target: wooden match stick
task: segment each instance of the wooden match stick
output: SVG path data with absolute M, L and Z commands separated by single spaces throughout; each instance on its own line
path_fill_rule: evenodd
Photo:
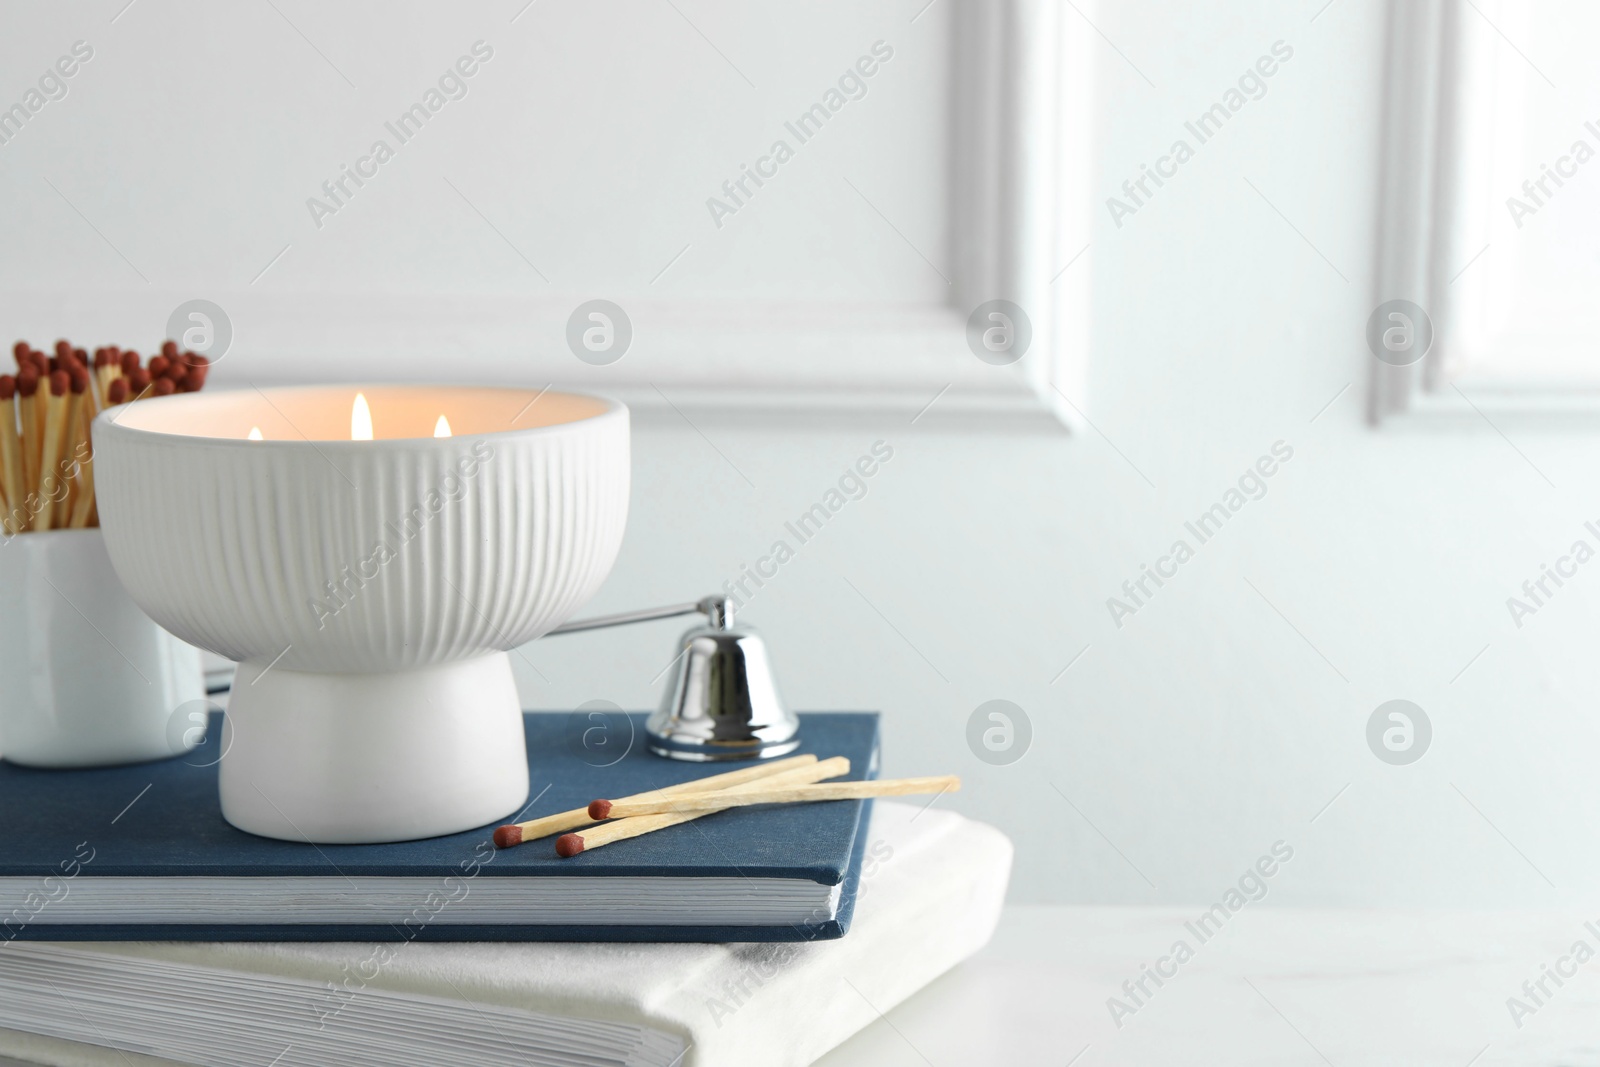
M 81 491 L 77 475 L 81 469 L 79 450 L 85 425 L 84 415 L 89 377 L 86 368 L 75 364 L 69 370 L 69 386 L 64 423 L 60 430 L 63 442 L 55 475 L 65 485 L 56 504 L 52 521 L 55 528 L 66 528 L 69 524 L 76 500 Z
M 89 385 L 87 407 L 93 412 L 97 412 L 102 408 L 99 377 L 104 364 L 105 357 L 104 348 L 98 348 L 92 355 L 86 369 L 89 375 Z
M 630 796 L 629 801 L 679 793 L 700 793 L 739 785 L 779 775 L 799 767 L 815 765 L 818 761 L 817 756 L 807 754 L 780 760 L 755 764 L 736 771 L 711 776 Z M 592 825 L 597 821 L 589 816 L 586 808 L 580 808 L 520 823 L 501 826 L 494 833 L 494 843 L 501 848 L 509 848 L 524 842 Z
M 579 833 L 567 833 L 556 840 L 556 854 L 563 858 L 570 858 L 584 851 L 697 819 L 712 813 L 718 809 L 664 813 L 611 821 Z M 736 800 L 740 795 L 773 787 L 786 787 L 810 784 L 849 773 L 850 763 L 846 757 L 833 757 L 808 767 L 801 767 L 763 779 L 731 787 L 717 795 L 728 801 Z
M 110 388 L 113 382 L 123 377 L 122 358 L 122 351 L 117 346 L 108 346 L 102 386 L 102 408 L 110 405 Z
M 38 385 L 37 402 L 34 406 L 34 414 L 35 428 L 41 454 L 47 439 L 46 432 L 49 406 L 50 382 L 51 371 L 48 361 L 43 352 L 35 350 L 32 354 L 34 367 L 38 376 Z M 37 479 L 40 472 L 35 471 L 33 475 L 37 488 Z
M 686 793 L 668 797 L 611 801 L 602 799 L 592 802 L 587 812 L 594 819 L 613 819 L 672 813 L 705 812 L 740 806 L 796 803 L 952 792 L 960 789 L 959 776 L 949 775 L 855 782 L 782 786 L 759 783 L 759 787 L 743 790 L 732 796 L 716 793 Z
M 56 494 L 62 490 L 62 479 L 58 468 L 65 441 L 67 395 L 70 388 L 70 376 L 67 371 L 57 370 L 51 374 L 39 478 L 39 491 L 43 501 L 37 519 L 37 529 L 44 531 L 52 530 L 54 512 L 59 503 Z
M 17 378 L 18 400 L 23 451 L 24 483 L 21 494 L 24 502 L 36 492 L 42 449 L 36 413 L 40 400 L 37 396 L 40 380 L 37 371 L 30 358 Z
M 82 484 L 75 501 L 67 524 L 69 528 L 83 528 L 90 526 L 95 504 L 93 462 L 92 448 L 90 453 L 85 457 L 81 465 Z
M 97 524 L 95 506 L 94 455 L 91 430 L 92 414 L 85 410 L 85 417 L 80 430 L 79 443 L 82 455 L 79 467 L 79 484 L 67 521 L 68 528 L 83 528 Z M 74 455 L 79 455 L 79 450 L 75 449 Z
M 12 375 L 0 376 L 0 479 L 4 484 L 7 507 L 5 519 L 7 532 L 16 533 L 21 531 L 21 516 L 25 514 L 26 480 L 22 472 L 21 442 L 16 423 L 16 381 Z

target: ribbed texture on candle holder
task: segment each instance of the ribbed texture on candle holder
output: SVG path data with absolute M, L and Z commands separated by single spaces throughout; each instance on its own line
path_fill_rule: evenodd
M 233 659 L 275 659 L 284 670 L 375 672 L 440 664 L 524 644 L 564 621 L 596 591 L 614 562 L 626 524 L 630 477 L 628 412 L 618 404 L 600 415 L 554 426 L 477 436 L 361 442 L 221 440 L 147 432 L 98 419 L 94 427 L 100 516 L 114 568 L 137 602 L 156 622 L 186 641 Z

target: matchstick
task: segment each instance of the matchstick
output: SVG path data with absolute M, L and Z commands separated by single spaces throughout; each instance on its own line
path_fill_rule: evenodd
M 37 479 L 40 467 L 42 447 L 39 431 L 39 421 L 36 415 L 41 400 L 36 396 L 40 382 L 37 370 L 31 359 L 26 362 L 17 378 L 18 401 L 23 451 L 24 484 L 21 493 L 24 504 L 38 490 Z
M 69 528 L 82 528 L 98 524 L 91 521 L 94 514 L 95 495 L 94 470 L 92 444 L 80 467 L 82 482 L 67 523 Z
M 66 411 L 70 386 L 70 374 L 64 370 L 56 370 L 50 374 L 45 423 L 45 431 L 42 436 L 42 453 L 38 484 L 42 503 L 37 519 L 37 530 L 46 531 L 54 528 L 54 513 L 59 504 L 58 491 L 64 496 L 63 481 L 59 467 L 67 428 Z
M 796 803 L 952 792 L 960 789 L 960 777 L 951 775 L 854 782 L 781 786 L 760 783 L 759 787 L 742 790 L 735 796 L 719 793 L 686 793 L 668 797 L 611 801 L 602 799 L 592 802 L 588 810 L 590 817 L 597 819 L 618 819 L 670 813 L 705 812 L 740 806 Z
M 64 424 L 60 430 L 63 440 L 62 452 L 58 458 L 56 477 L 65 483 L 65 488 L 55 506 L 53 524 L 56 529 L 69 527 L 76 500 L 81 491 L 78 475 L 81 471 L 79 447 L 84 437 L 84 409 L 88 400 L 87 393 L 89 378 L 87 369 L 80 364 L 74 364 L 69 371 L 69 385 Z
M 7 506 L 5 521 L 7 532 L 16 533 L 22 529 L 21 516 L 25 516 L 26 479 L 22 473 L 21 442 L 16 423 L 16 381 L 12 375 L 0 376 L 0 481 L 3 481 Z
M 817 756 L 808 754 L 775 761 L 758 763 L 739 770 L 711 776 L 630 796 L 629 801 L 679 793 L 698 793 L 734 786 L 775 776 L 802 766 L 816 765 Z M 524 842 L 592 825 L 597 821 L 589 816 L 586 808 L 579 808 L 520 823 L 501 826 L 494 833 L 494 843 L 501 848 L 509 848 Z
M 97 524 L 95 506 L 94 456 L 91 430 L 93 417 L 86 409 L 79 440 L 84 447 L 82 460 L 80 464 L 80 481 L 67 522 L 68 528 L 83 528 Z M 102 410 L 111 403 L 110 397 L 115 393 L 115 389 L 107 388 L 107 395 L 102 402 Z M 122 391 L 125 397 L 126 385 L 122 384 Z
M 665 813 L 611 821 L 579 833 L 567 833 L 556 840 L 556 854 L 563 858 L 569 858 L 587 850 L 700 818 L 714 812 L 710 810 Z M 849 773 L 850 765 L 848 758 L 833 757 L 808 767 L 801 767 L 763 779 L 731 787 L 718 795 L 726 801 L 736 800 L 740 795 L 773 787 L 784 787 L 810 784 Z
M 103 406 L 109 406 L 110 388 L 113 382 L 123 377 L 122 360 L 123 352 L 116 346 L 108 346 L 102 391 Z
M 89 379 L 88 397 L 86 401 L 86 408 L 91 414 L 96 413 L 101 409 L 100 373 L 103 368 L 105 355 L 103 348 L 98 348 L 92 355 L 86 367 Z

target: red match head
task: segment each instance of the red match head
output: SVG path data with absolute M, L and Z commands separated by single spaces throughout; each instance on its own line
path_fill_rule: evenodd
M 516 825 L 503 825 L 495 830 L 493 836 L 494 844 L 499 848 L 504 849 L 514 847 L 522 842 L 523 836 L 521 827 Z
M 555 848 L 557 855 L 562 858 L 570 858 L 577 855 L 583 851 L 585 846 L 583 838 L 576 834 L 569 833 L 561 836 L 557 840 Z
M 603 820 L 609 818 L 612 802 L 606 799 L 595 799 L 588 807 L 587 811 L 590 818 L 596 820 Z

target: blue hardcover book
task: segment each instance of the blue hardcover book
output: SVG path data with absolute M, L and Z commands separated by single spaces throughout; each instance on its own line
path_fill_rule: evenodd
M 501 851 L 492 844 L 493 827 L 421 841 L 371 845 L 318 845 L 270 840 L 237 830 L 223 820 L 217 798 L 217 757 L 207 754 L 222 731 L 214 713 L 206 746 L 181 758 L 123 767 L 62 771 L 0 766 L 0 940 L 401 941 L 796 941 L 839 938 L 849 929 L 862 862 L 870 800 L 750 808 L 723 812 L 562 860 L 554 855 L 554 837 Z M 611 732 L 632 732 L 600 750 L 575 742 L 584 726 L 567 713 L 527 713 L 525 723 L 532 784 L 529 806 L 511 822 L 581 807 L 597 797 L 619 797 L 716 774 L 734 767 L 671 761 L 650 754 L 643 742 L 645 714 L 627 715 Z M 801 753 L 849 757 L 855 780 L 877 776 L 879 739 L 877 713 L 803 713 Z

